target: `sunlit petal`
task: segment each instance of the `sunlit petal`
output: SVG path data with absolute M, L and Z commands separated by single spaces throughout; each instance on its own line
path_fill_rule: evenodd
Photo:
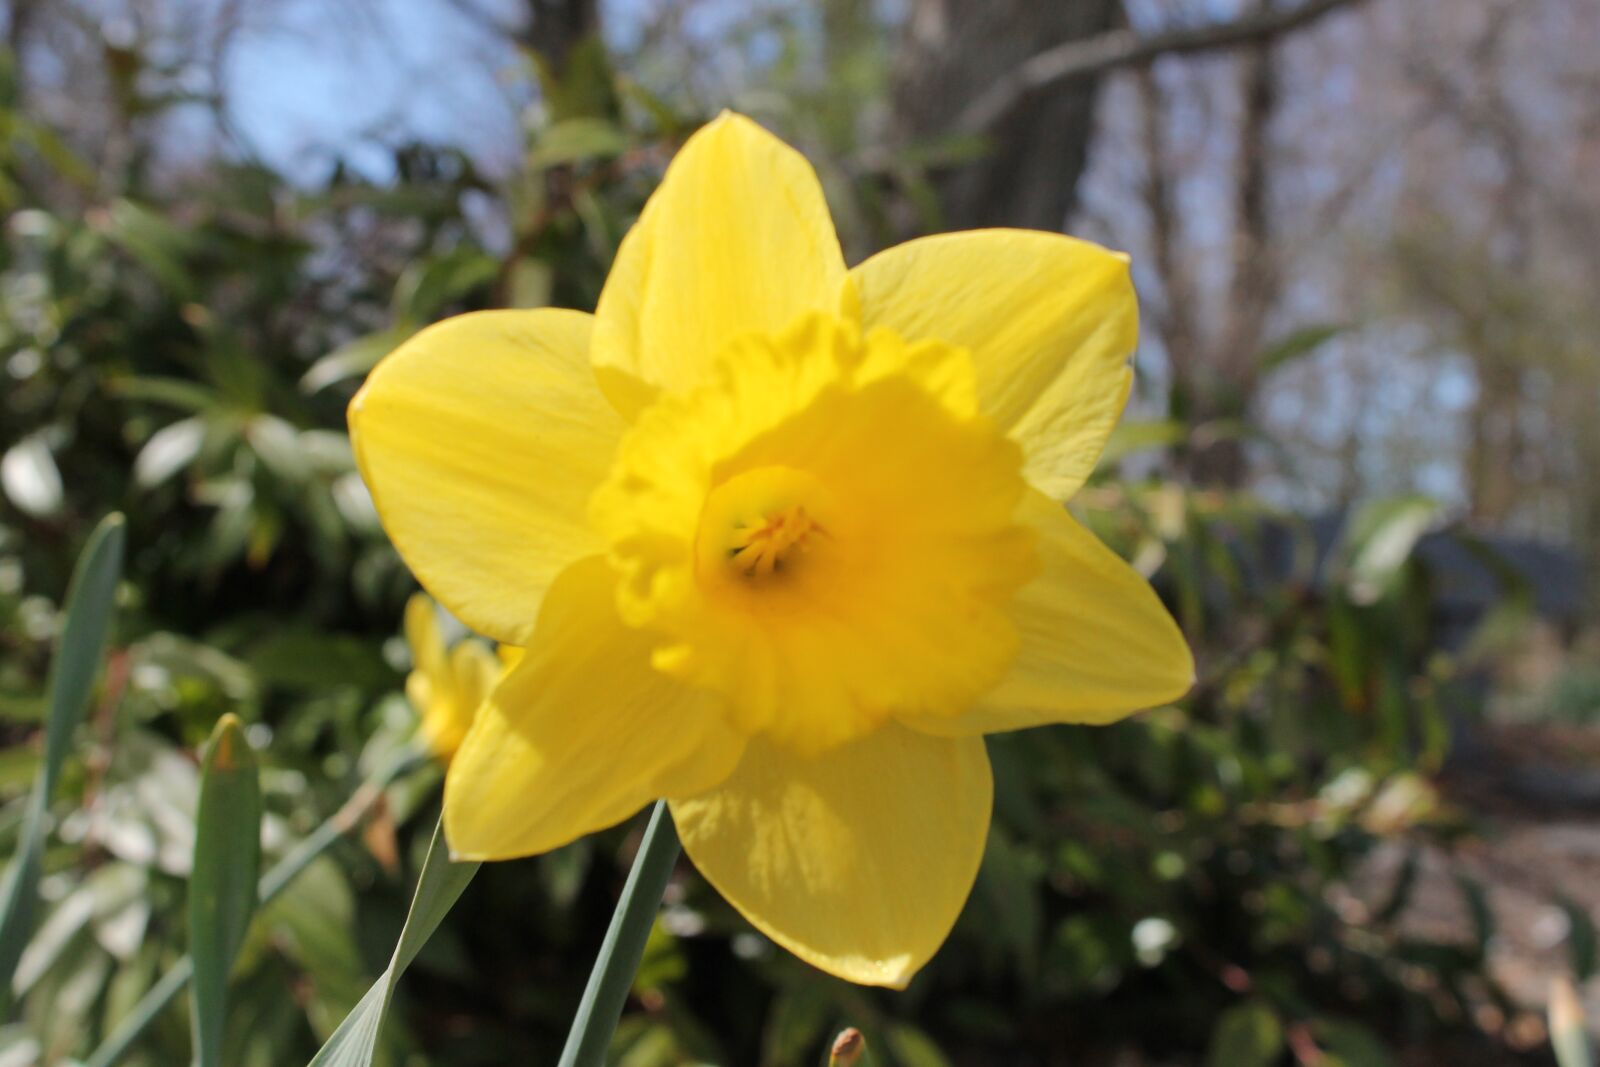
M 1027 455 L 1024 473 L 1035 486 L 1059 500 L 1070 496 L 1086 480 L 1125 404 L 1133 380 L 1129 361 L 1137 342 L 1137 307 L 1125 257 L 1090 243 L 1057 234 L 1015 230 L 982 230 L 920 238 L 875 255 L 851 271 L 864 327 L 887 326 L 911 340 L 933 338 L 970 349 L 982 408 L 1024 446 Z
M 444 800 L 445 835 L 455 856 L 473 859 L 504 859 L 547 851 L 627 818 L 651 800 L 670 794 L 694 793 L 716 785 L 730 773 L 739 757 L 743 742 L 728 729 L 713 700 L 658 673 L 649 665 L 650 640 L 645 633 L 622 626 L 615 613 L 612 574 L 602 558 L 589 558 L 566 570 L 552 585 L 527 653 L 487 698 L 449 769 Z
M 846 272 L 842 255 L 817 176 L 803 156 L 747 118 L 727 112 L 691 137 L 668 168 L 662 183 L 622 244 L 598 304 L 593 358 L 608 396 L 631 417 L 659 390 L 680 391 L 702 382 L 725 344 L 747 333 L 779 331 L 804 311 L 836 311 Z
M 598 391 L 587 357 L 591 317 L 572 311 L 541 309 L 467 314 L 426 329 L 380 363 L 350 406 L 350 423 L 357 459 L 388 534 L 422 584 L 469 627 L 515 645 L 526 643 L 549 581 L 567 564 L 605 548 L 585 522 L 588 495 L 604 475 L 624 425 Z
M 1057 722 L 1103 724 L 1182 697 L 1194 683 L 1193 655 L 1173 619 L 1144 578 L 1081 525 L 1061 505 L 1033 492 L 1025 502 L 1025 516 L 1038 532 L 1042 574 L 1017 595 L 1010 611 L 1021 638 L 1021 650 L 1009 674 L 972 709 L 954 718 L 902 718 L 918 728 L 949 736 L 1004 731 Z
M 992 779 L 982 739 L 940 739 L 892 725 L 815 758 L 803 758 L 761 739 L 752 742 L 734 774 L 719 787 L 699 797 L 673 800 L 672 811 L 686 850 L 704 876 L 758 929 L 812 965 L 855 982 L 903 988 L 946 938 L 972 887 L 984 849 L 992 802 Z

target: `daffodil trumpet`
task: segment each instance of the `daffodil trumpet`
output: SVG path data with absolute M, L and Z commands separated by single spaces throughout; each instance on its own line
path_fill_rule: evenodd
M 666 797 L 686 854 L 709 882 L 767 937 L 817 967 L 852 981 L 901 988 L 936 953 L 968 896 L 984 850 L 994 790 L 983 735 L 1054 723 L 1103 724 L 1183 695 L 1194 678 L 1189 648 L 1149 584 L 1061 506 L 1087 479 L 1130 391 L 1138 315 L 1125 256 L 1058 234 L 990 229 L 916 239 L 846 268 L 817 177 L 803 157 L 748 119 L 726 113 L 689 138 L 620 248 L 594 314 L 554 309 L 484 312 L 451 319 L 420 332 L 376 367 L 349 410 L 357 459 L 390 537 L 425 588 L 474 630 L 527 652 L 484 698 L 447 771 L 443 819 L 455 855 L 490 861 L 544 852 L 626 819 L 652 800 Z

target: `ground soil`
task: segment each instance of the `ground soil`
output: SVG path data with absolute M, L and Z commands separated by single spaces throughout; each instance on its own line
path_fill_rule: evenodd
M 1495 924 L 1489 947 L 1489 972 L 1519 1010 L 1507 1014 L 1487 1005 L 1480 1009 L 1480 1022 L 1514 1048 L 1540 1049 L 1546 1042 L 1543 1023 L 1553 981 L 1572 974 L 1571 923 L 1561 902 L 1565 900 L 1600 924 L 1600 730 L 1549 724 L 1482 727 L 1476 739 L 1477 757 L 1443 776 L 1444 794 L 1474 830 L 1451 847 L 1424 846 L 1415 891 L 1401 919 L 1402 927 L 1426 939 L 1472 941 L 1474 923 L 1456 877 L 1463 874 L 1483 885 Z M 1371 887 L 1390 886 L 1407 850 L 1396 844 L 1379 851 L 1361 880 Z M 1579 988 L 1591 1033 L 1600 1038 L 1600 978 L 1592 978 Z M 1460 1067 L 1464 1059 L 1435 1049 L 1412 1061 L 1419 1065 L 1445 1063 Z

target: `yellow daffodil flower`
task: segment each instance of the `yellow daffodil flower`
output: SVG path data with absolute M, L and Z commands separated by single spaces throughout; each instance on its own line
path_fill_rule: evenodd
M 801 156 L 746 118 L 726 113 L 689 139 L 622 245 L 594 315 L 549 309 L 466 314 L 423 331 L 378 365 L 350 409 L 357 457 L 389 534 L 424 585 L 470 626 L 527 652 L 487 699 L 449 771 L 444 800 L 445 835 L 458 857 L 494 860 L 542 852 L 625 819 L 653 798 L 667 797 L 686 851 L 704 876 L 758 928 L 809 963 L 856 982 L 902 987 L 944 940 L 975 880 L 991 815 L 992 779 L 982 735 L 1048 723 L 1107 723 L 1182 695 L 1194 677 L 1190 651 L 1146 581 L 1075 521 L 1060 503 L 1084 483 L 1129 394 L 1137 312 L 1125 257 L 1062 235 L 992 229 L 913 240 L 847 270 L 815 173 Z
M 440 631 L 436 607 L 425 594 L 412 595 L 405 608 L 404 627 L 414 669 L 406 676 L 406 696 L 421 717 L 421 733 L 430 750 L 442 759 L 449 760 L 459 748 L 479 708 L 507 668 L 504 652 L 499 658 L 477 640 L 464 640 L 448 650 Z

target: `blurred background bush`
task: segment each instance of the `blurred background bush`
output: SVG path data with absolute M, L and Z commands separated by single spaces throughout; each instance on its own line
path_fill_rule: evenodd
M 490 306 L 593 306 L 616 246 L 683 136 L 724 105 L 747 111 L 804 149 L 821 171 L 851 261 L 917 233 L 986 224 L 1064 229 L 1131 252 L 1145 309 L 1137 395 L 1078 511 L 1159 585 L 1199 653 L 1201 680 L 1188 700 L 1108 729 L 1049 729 L 993 738 L 998 814 L 977 888 L 947 947 L 904 995 L 844 986 L 772 948 L 684 867 L 671 888 L 613 1052 L 618 1064 L 811 1065 L 841 1024 L 862 1026 L 881 1064 L 1273 1067 L 1551 1063 L 1542 1013 L 1552 978 L 1574 979 L 1594 1010 L 1600 870 L 1600 637 L 1591 608 L 1600 562 L 1600 181 L 1600 6 L 1589 0 L 752 0 L 9 0 L 0 75 L 0 854 L 11 852 L 36 766 L 45 674 L 71 561 L 100 515 L 126 512 L 130 544 L 117 631 L 98 698 L 68 762 L 46 858 L 42 915 L 17 972 L 0 1065 L 56 1064 L 88 1055 L 185 949 L 183 912 L 202 742 L 222 713 L 237 713 L 262 761 L 268 861 L 311 832 L 414 732 L 399 619 L 414 583 L 385 539 L 353 465 L 342 412 L 367 368 L 409 333 L 449 313 Z M 639 834 L 638 821 L 544 857 L 486 867 L 402 983 L 387 1064 L 553 1063 Z M 304 1063 L 387 963 L 439 802 L 437 766 L 399 777 L 358 832 L 321 858 L 255 921 L 239 962 L 226 1063 L 249 1067 Z M 151 1067 L 188 1061 L 188 1023 L 180 997 L 121 1061 Z

